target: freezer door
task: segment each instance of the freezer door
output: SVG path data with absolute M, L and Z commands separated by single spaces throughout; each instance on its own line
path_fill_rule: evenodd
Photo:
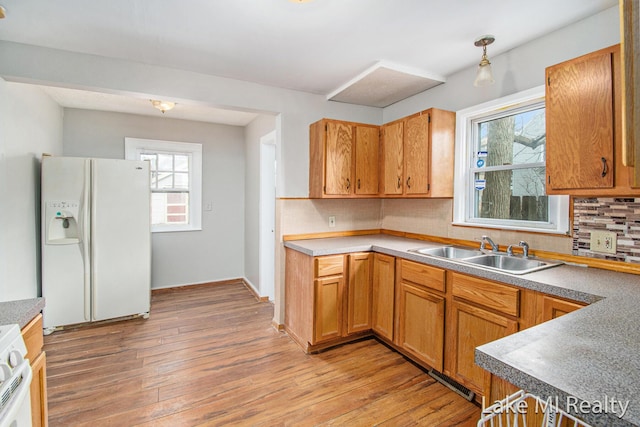
M 150 226 L 150 191 L 148 162 L 124 160 L 100 159 L 92 159 L 92 248 L 92 309 L 93 320 L 101 320 L 149 312 L 150 304 L 151 241 Z
M 90 248 L 89 223 L 89 201 L 90 179 L 88 159 L 67 157 L 43 157 L 41 178 L 42 260 L 42 294 L 47 303 L 43 311 L 44 329 L 51 329 L 60 326 L 90 321 L 90 265 L 88 257 Z

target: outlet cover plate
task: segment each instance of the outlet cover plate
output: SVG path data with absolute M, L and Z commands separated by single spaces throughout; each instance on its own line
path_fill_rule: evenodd
M 590 237 L 590 250 L 596 252 L 611 254 L 616 254 L 617 246 L 617 233 L 608 231 L 596 230 L 592 230 Z
M 331 228 L 335 227 L 336 223 L 336 217 L 332 215 L 333 216 L 329 216 L 329 227 Z

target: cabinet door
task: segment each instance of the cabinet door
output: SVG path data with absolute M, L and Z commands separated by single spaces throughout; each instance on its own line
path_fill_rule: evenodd
M 373 296 L 372 305 L 372 329 L 380 336 L 390 341 L 393 341 L 394 319 L 395 291 L 395 257 L 377 253 L 374 258 L 373 273 L 373 287 L 372 292 Z
M 588 55 L 547 68 L 546 104 L 547 152 L 546 157 L 547 185 L 552 189 L 608 188 L 613 186 L 614 146 L 614 137 L 612 55 L 610 51 L 601 51 Z
M 351 124 L 331 121 L 326 123 L 325 170 L 325 193 L 328 195 L 348 195 L 352 193 L 352 177 L 351 173 L 352 169 L 353 143 L 353 127 Z
M 445 301 L 443 297 L 428 292 L 422 288 L 402 282 L 399 284 L 398 301 L 398 335 L 397 344 L 415 357 L 439 371 L 443 371 Z
M 572 302 L 544 295 L 543 297 L 543 310 L 542 321 L 548 321 L 569 313 L 578 309 L 584 307 L 584 305 L 576 302 Z
M 452 304 L 451 329 L 452 353 L 450 362 L 452 377 L 464 385 L 477 393 L 481 393 L 486 382 L 490 382 L 490 374 L 475 364 L 474 360 L 476 347 L 498 339 L 513 333 L 517 332 L 518 326 L 517 322 L 506 317 L 495 314 L 477 307 L 453 300 Z
M 382 178 L 383 193 L 387 195 L 401 195 L 404 189 L 403 180 L 403 141 L 404 125 L 402 121 L 399 121 L 383 126 L 383 180 Z
M 369 253 L 349 254 L 349 275 L 347 303 L 348 304 L 347 317 L 347 334 L 363 331 L 371 329 L 372 271 L 372 263 L 373 255 Z
M 321 278 L 315 280 L 315 285 L 314 340 L 313 344 L 340 337 L 343 335 L 343 314 L 344 276 L 340 275 Z
M 377 195 L 379 187 L 379 166 L 380 132 L 378 126 L 356 126 L 355 133 L 355 194 L 360 195 Z
M 32 361 L 31 366 L 33 373 L 33 377 L 30 388 L 32 425 L 34 427 L 48 426 L 48 412 L 47 393 L 46 370 L 46 354 L 44 351 Z
M 405 194 L 410 195 L 425 194 L 429 194 L 429 167 L 430 163 L 429 152 L 429 114 L 419 114 L 407 118 L 405 122 L 404 148 Z

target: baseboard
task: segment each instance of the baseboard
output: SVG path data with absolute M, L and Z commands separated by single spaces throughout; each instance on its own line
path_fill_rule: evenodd
M 217 281 L 196 283 L 192 284 L 184 284 L 178 285 L 159 288 L 155 288 L 151 290 L 152 293 L 156 293 L 171 292 L 178 290 L 187 288 L 216 286 L 240 283 L 244 285 L 252 294 L 259 302 L 269 302 L 269 298 L 266 296 L 260 296 L 256 289 L 252 285 L 247 279 L 243 278 L 236 278 L 232 279 L 228 279 Z

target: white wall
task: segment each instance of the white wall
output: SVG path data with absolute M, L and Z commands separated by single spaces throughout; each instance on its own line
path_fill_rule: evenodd
M 154 233 L 152 237 L 152 288 L 157 288 L 238 278 L 244 276 L 244 247 L 245 177 L 244 128 L 240 127 L 171 119 L 165 116 L 156 117 L 73 109 L 64 109 L 64 156 L 124 158 L 124 137 L 130 137 L 185 142 L 203 143 L 203 205 L 213 202 L 213 211 L 203 211 L 201 231 Z
M 250 284 L 261 296 L 267 296 L 260 284 L 259 250 L 260 246 L 260 220 L 259 216 L 260 210 L 260 181 L 262 172 L 260 166 L 260 139 L 276 129 L 276 116 L 261 115 L 250 123 L 245 129 L 245 160 L 246 164 L 245 187 L 245 231 L 244 276 Z
M 0 78 L 0 301 L 7 301 L 39 297 L 40 245 L 40 194 L 39 190 L 40 174 L 41 153 L 62 154 L 62 109 L 47 96 L 42 90 L 29 85 L 7 82 Z

